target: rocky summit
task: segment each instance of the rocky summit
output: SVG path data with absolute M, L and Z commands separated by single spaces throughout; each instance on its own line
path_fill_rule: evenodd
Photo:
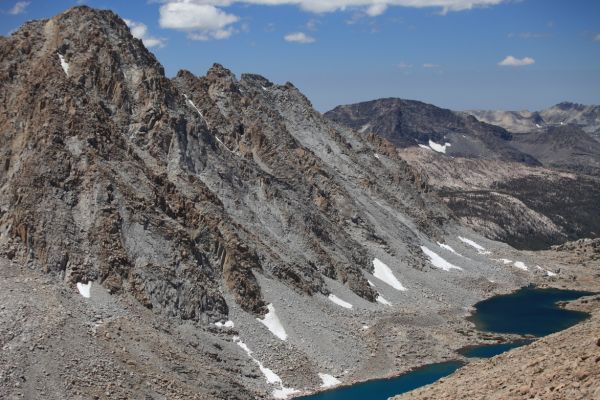
M 429 169 L 404 154 L 395 137 L 340 124 L 314 110 L 309 100 L 292 84 L 277 85 L 256 74 L 235 75 L 217 63 L 202 77 L 183 70 L 170 80 L 161 65 L 115 13 L 78 6 L 48 20 L 31 21 L 7 37 L 0 38 L 0 320 L 0 398 L 180 398 L 215 399 L 284 398 L 321 390 L 324 386 L 395 375 L 424 364 L 457 358 L 455 350 L 490 338 L 465 319 L 475 302 L 528 284 L 557 285 L 575 281 L 586 272 L 547 255 L 521 252 L 502 242 L 490 240 L 464 226 L 465 218 L 445 199 Z M 445 126 L 457 139 L 466 128 L 464 147 L 450 147 L 483 159 L 498 145 L 504 157 L 525 169 L 556 179 L 572 179 L 557 172 L 546 172 L 535 157 L 504 144 L 512 138 L 506 130 L 479 122 L 475 118 L 442 112 Z M 413 126 L 420 144 L 435 147 L 440 138 L 423 121 Z M 567 237 L 558 224 L 538 212 L 533 218 L 562 240 Z

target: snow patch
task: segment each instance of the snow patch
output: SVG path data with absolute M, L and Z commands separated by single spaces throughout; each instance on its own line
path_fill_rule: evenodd
M 60 62 L 62 68 L 66 75 L 69 76 L 69 64 L 65 61 L 64 56 L 59 53 L 58 54 L 58 55 Z
M 272 394 L 274 398 L 281 399 L 286 399 L 291 395 L 299 391 L 292 388 L 286 388 L 283 384 L 282 380 L 275 372 L 268 368 L 263 365 L 259 360 L 254 357 L 252 352 L 244 342 L 240 340 L 239 336 L 234 336 L 232 339 L 234 343 L 235 343 L 245 351 L 248 356 L 259 368 L 261 372 L 264 376 L 268 384 L 280 385 L 278 389 L 273 390 Z
M 444 145 L 439 144 L 434 142 L 431 140 L 429 140 L 429 147 L 433 150 L 437 152 L 445 154 L 446 152 L 447 147 L 449 147 L 452 145 L 451 144 L 446 142 Z
M 419 147 L 424 149 L 431 150 L 432 150 L 429 146 L 421 144 L 418 144 Z
M 349 309 L 353 308 L 353 305 L 347 302 L 332 294 L 328 294 L 330 295 L 328 296 L 329 300 L 338 305 L 345 308 Z
M 528 268 L 523 262 L 519 261 L 515 261 L 513 264 L 515 267 L 525 271 L 528 271 Z
M 380 159 L 380 155 L 378 153 L 374 153 L 374 157 L 378 159 Z
M 456 255 L 463 257 L 462 255 L 457 252 L 450 246 L 449 245 L 438 242 L 436 243 L 442 248 L 447 250 Z
M 220 328 L 233 328 L 234 326 L 234 322 L 230 320 L 229 320 L 224 323 L 219 321 L 215 323 L 216 326 Z
M 369 130 L 370 124 L 366 124 L 362 126 L 359 131 L 361 133 L 363 133 L 367 131 L 368 128 Z
M 500 260 L 506 265 L 507 264 L 511 264 L 512 262 L 512 260 L 503 258 L 503 259 Z
M 282 386 L 282 387 L 278 389 L 273 390 L 272 394 L 275 399 L 286 399 L 290 396 L 299 392 L 298 390 L 291 388 L 287 388 Z
M 375 286 L 372 281 L 368 280 L 368 284 L 372 287 L 374 287 Z
M 264 325 L 276 336 L 280 339 L 284 341 L 287 339 L 287 334 L 276 313 L 273 304 L 268 304 L 267 308 L 269 312 L 265 315 L 264 319 L 257 318 L 258 321 Z
M 335 386 L 341 384 L 342 382 L 333 376 L 328 374 L 320 373 L 318 374 L 322 381 L 321 388 L 326 388 Z
M 558 275 L 554 272 L 547 270 L 546 270 L 538 265 L 535 267 L 541 271 L 545 271 L 546 275 L 550 277 L 553 277 Z
M 362 328 L 364 330 L 368 330 L 370 327 L 367 325 L 363 325 Z
M 441 269 L 445 271 L 450 271 L 451 269 L 455 269 L 462 270 L 462 268 L 454 265 L 450 263 L 434 252 L 425 246 L 421 246 L 423 253 L 428 256 L 432 265 L 437 268 Z
M 199 109 L 196 106 L 192 100 L 188 98 L 188 96 L 184 94 L 184 96 L 188 105 L 194 109 L 198 114 L 200 116 L 204 123 L 208 125 L 203 115 Z
M 392 303 L 391 303 L 384 298 L 379 294 L 376 299 L 377 302 L 384 305 L 391 306 L 392 306 Z
M 79 292 L 82 296 L 86 298 L 90 298 L 91 294 L 90 292 L 91 292 L 92 281 L 89 281 L 87 284 L 80 282 L 77 283 L 76 286 Z
M 374 269 L 373 277 L 374 276 L 385 283 L 396 289 L 396 290 L 403 291 L 407 290 L 397 279 L 393 274 L 390 268 L 379 259 L 375 258 L 373 261 Z
M 474 248 L 481 254 L 491 254 L 491 252 L 485 250 L 485 248 L 473 241 L 469 239 L 460 236 L 457 238 L 463 242 Z

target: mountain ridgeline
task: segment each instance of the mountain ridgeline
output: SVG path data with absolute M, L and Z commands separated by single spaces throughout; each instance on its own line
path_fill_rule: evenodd
M 600 174 L 600 143 L 592 133 L 596 131 L 599 120 L 596 108 L 563 103 L 535 115 L 522 112 L 519 127 L 525 127 L 524 119 L 530 122 L 526 133 L 524 128 L 509 132 L 518 125 L 507 122 L 514 114 L 495 112 L 475 112 L 471 114 L 443 109 L 417 101 L 394 99 L 382 99 L 352 105 L 340 106 L 324 114 L 333 121 L 357 130 L 366 135 L 375 134 L 386 138 L 401 148 L 402 157 L 426 177 L 428 183 L 463 222 L 488 237 L 506 242 L 520 249 L 541 249 L 570 240 L 600 235 L 600 217 L 596 210 L 600 200 L 599 180 Z

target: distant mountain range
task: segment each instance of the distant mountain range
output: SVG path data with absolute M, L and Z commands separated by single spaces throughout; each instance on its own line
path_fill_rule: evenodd
M 499 126 L 516 133 L 539 131 L 551 126 L 556 126 L 573 125 L 592 135 L 597 139 L 600 139 L 600 105 L 585 105 L 569 102 L 563 102 L 543 110 L 534 112 L 526 111 L 505 111 L 471 110 L 465 112 L 474 116 L 481 121 Z

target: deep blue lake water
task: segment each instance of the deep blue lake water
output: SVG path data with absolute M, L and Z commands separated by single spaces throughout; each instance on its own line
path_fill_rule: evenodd
M 556 302 L 574 300 L 592 293 L 553 289 L 540 289 L 533 287 L 527 287 L 507 295 L 496 296 L 475 305 L 476 311 L 470 319 L 479 330 L 491 332 L 520 334 L 524 335 L 543 336 L 565 329 L 587 318 L 589 314 L 563 309 L 557 306 Z M 444 362 L 446 363 L 431 364 L 391 379 L 374 380 L 299 398 L 303 400 L 385 400 L 394 395 L 401 394 L 434 382 L 443 377 L 451 374 L 464 364 L 457 361 Z M 512 343 L 505 343 L 470 347 L 459 351 L 467 357 L 491 357 L 527 343 L 530 341 L 519 341 Z
M 532 342 L 531 340 L 520 340 L 522 341 L 508 342 L 495 344 L 474 346 L 467 347 L 457 351 L 461 354 L 466 357 L 473 358 L 490 358 L 494 356 L 505 352 L 512 349 L 528 344 Z
M 388 379 L 374 380 L 313 395 L 298 398 L 304 400 L 380 400 L 386 400 L 390 397 L 398 394 L 407 392 L 417 388 L 434 382 L 443 377 L 452 373 L 465 364 L 457 361 L 451 361 L 449 362 L 431 364 L 426 366 L 394 378 Z
M 589 314 L 576 311 L 566 310 L 557 306 L 556 302 L 574 300 L 592 293 L 555 289 L 541 289 L 533 287 L 526 287 L 510 294 L 496 296 L 478 303 L 475 306 L 476 312 L 469 318 L 479 330 L 484 331 L 502 333 L 527 334 L 539 337 L 563 330 L 587 318 Z

